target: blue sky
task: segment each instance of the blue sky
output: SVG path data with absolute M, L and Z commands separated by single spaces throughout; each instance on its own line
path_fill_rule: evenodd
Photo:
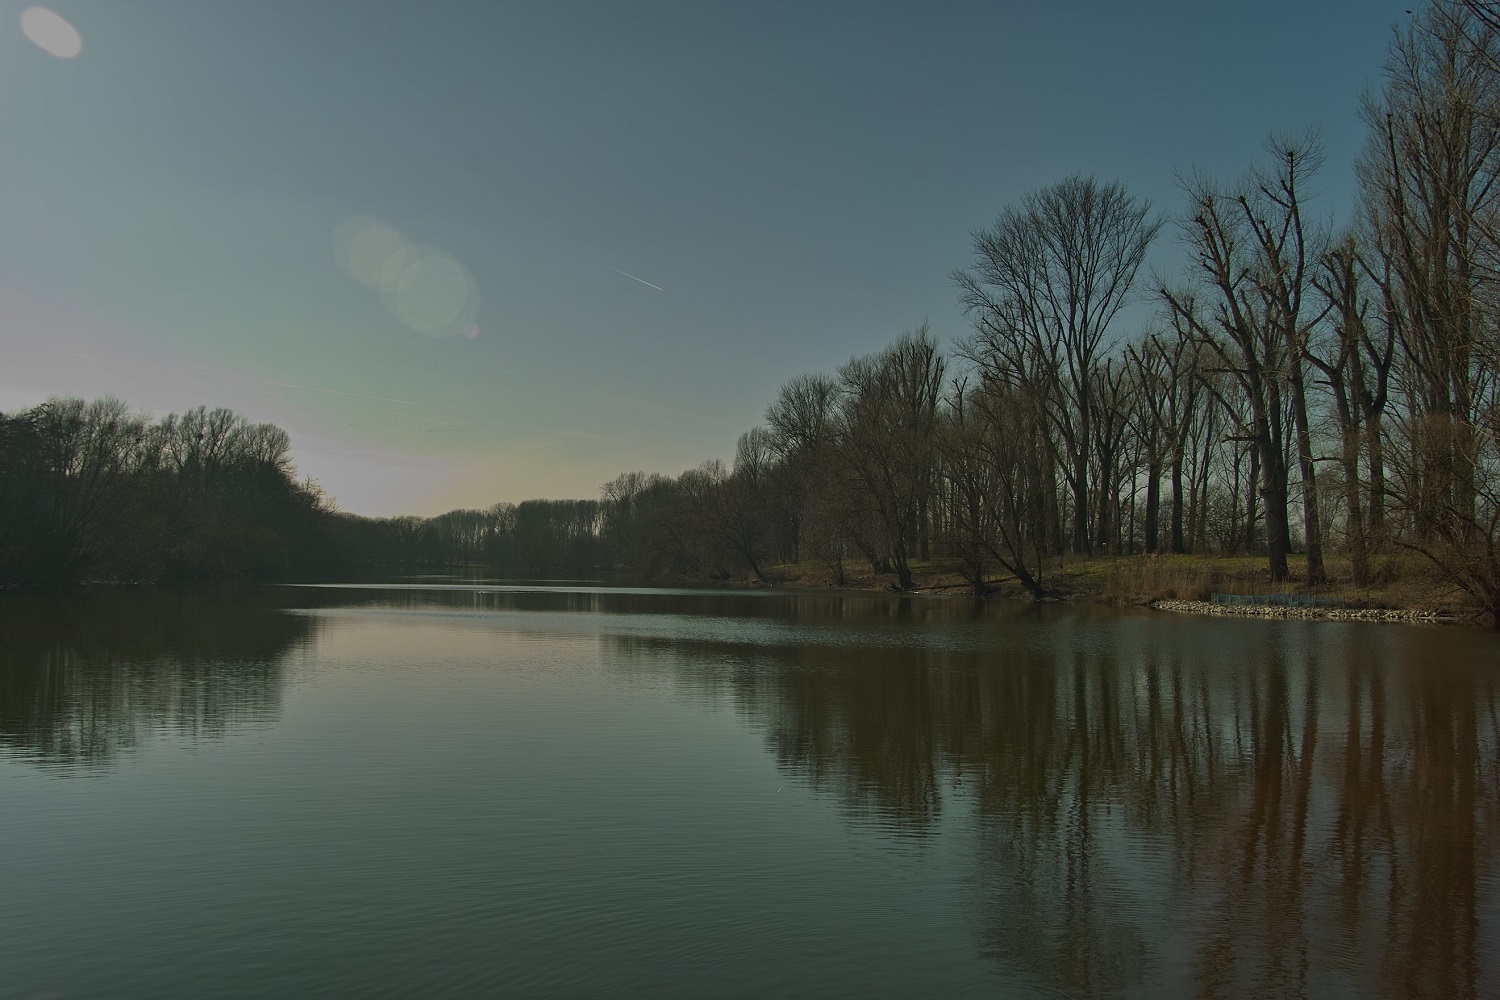
M 1077 171 L 1123 182 L 1168 214 L 1179 209 L 1178 174 L 1197 169 L 1232 180 L 1252 163 L 1267 132 L 1321 125 L 1328 153 L 1315 206 L 1330 218 L 1348 214 L 1362 129 L 1356 113 L 1360 92 L 1379 87 L 1381 60 L 1406 3 L 780 4 L 149 0 L 48 3 L 83 39 L 76 58 L 49 56 L 20 30 L 25 3 L 0 4 L 0 410 L 63 394 L 114 394 L 154 414 L 201 404 L 228 406 L 291 431 L 299 467 L 360 514 L 425 513 L 537 496 L 595 496 L 601 483 L 630 468 L 675 473 L 711 457 L 727 457 L 785 379 L 875 350 L 926 320 L 944 342 L 968 332 L 948 275 L 969 256 L 969 233 L 1027 192 Z M 350 234 L 379 259 L 363 283 L 350 269 Z M 1165 274 L 1177 270 L 1181 255 L 1169 227 L 1151 262 Z M 1126 316 L 1125 336 L 1148 318 L 1144 306 Z

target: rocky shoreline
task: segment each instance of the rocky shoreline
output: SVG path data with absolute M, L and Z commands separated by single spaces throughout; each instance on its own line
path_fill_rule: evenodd
M 1427 611 L 1392 609 L 1251 605 L 1231 605 L 1189 600 L 1163 599 L 1152 602 L 1149 606 L 1155 610 L 1180 613 L 1252 617 L 1274 619 L 1330 620 L 1437 624 L 1456 621 L 1454 617 Z

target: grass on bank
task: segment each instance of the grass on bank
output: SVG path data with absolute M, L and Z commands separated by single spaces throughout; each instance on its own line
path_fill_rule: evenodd
M 1469 600 L 1419 557 L 1405 553 L 1377 558 L 1369 586 L 1355 587 L 1348 559 L 1325 558 L 1326 582 L 1308 585 L 1305 555 L 1289 556 L 1291 579 L 1278 584 L 1269 583 L 1265 556 L 1155 555 L 1066 557 L 1050 560 L 1043 571 L 1043 585 L 1059 599 L 1101 604 L 1145 604 L 1159 599 L 1207 600 L 1214 594 L 1305 594 L 1337 597 L 1348 607 L 1427 611 L 1466 618 L 1475 612 Z M 834 567 L 821 561 L 778 565 L 767 573 L 777 586 L 820 589 L 895 590 L 895 575 L 873 573 L 868 564 L 845 563 L 843 584 L 838 583 Z M 962 594 L 972 591 L 955 560 L 934 559 L 913 563 L 913 581 L 916 592 Z M 1001 572 L 986 579 L 994 597 L 1029 597 L 1013 576 Z

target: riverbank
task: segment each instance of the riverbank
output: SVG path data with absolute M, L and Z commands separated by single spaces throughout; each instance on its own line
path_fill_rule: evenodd
M 1054 601 L 1120 606 L 1148 606 L 1183 613 L 1232 614 L 1274 618 L 1324 618 L 1390 621 L 1474 621 L 1477 613 L 1469 599 L 1418 558 L 1400 555 L 1380 559 L 1369 585 L 1355 586 L 1349 561 L 1335 558 L 1326 564 L 1327 580 L 1309 586 L 1304 556 L 1290 557 L 1291 579 L 1275 585 L 1268 583 L 1265 557 L 1245 556 L 1136 555 L 1088 558 L 1062 557 L 1044 567 L 1041 581 Z M 895 574 L 875 574 L 867 565 L 844 564 L 841 580 L 837 567 L 820 561 L 778 565 L 767 571 L 773 585 L 810 589 L 895 590 Z M 974 592 L 955 561 L 938 559 L 913 563 L 913 592 L 956 595 Z M 986 577 L 984 597 L 1031 599 L 1013 576 L 998 574 Z M 1213 603 L 1216 593 L 1252 598 L 1234 606 Z
M 1172 599 L 1163 599 L 1150 603 L 1152 609 L 1165 612 L 1276 619 L 1309 620 L 1329 620 L 1442 624 L 1457 621 L 1454 616 L 1419 610 L 1259 604 L 1230 604 L 1207 601 L 1188 601 Z
M 1290 557 L 1291 579 L 1274 586 L 1268 583 L 1264 556 L 1133 555 L 1088 558 L 1065 557 L 1049 562 L 1040 576 L 1049 602 L 1148 607 L 1165 612 L 1289 619 L 1485 623 L 1474 604 L 1424 562 L 1414 557 L 1389 556 L 1380 561 L 1370 585 L 1355 587 L 1347 560 L 1332 559 L 1326 566 L 1327 579 L 1314 587 L 1307 584 L 1305 558 Z M 764 582 L 744 577 L 718 580 L 720 586 L 887 593 L 898 590 L 894 573 L 874 573 L 867 563 L 838 566 L 823 561 L 770 565 Z M 1012 575 L 988 574 L 978 596 L 956 560 L 933 559 L 914 562 L 911 593 L 1029 601 L 1033 598 Z M 93 580 L 56 588 L 0 588 L 0 593 L 55 589 L 92 590 L 139 586 L 141 581 Z M 703 586 L 704 580 L 648 580 L 616 579 L 614 584 Z M 369 573 L 340 578 L 374 582 L 391 579 L 392 573 Z M 475 564 L 460 569 L 490 580 L 495 571 Z M 249 581 L 212 583 L 212 587 L 238 587 Z M 450 567 L 440 577 L 446 580 L 461 568 Z M 404 577 L 413 571 L 406 566 L 394 575 Z M 1215 600 L 1216 595 L 1232 595 L 1232 600 Z

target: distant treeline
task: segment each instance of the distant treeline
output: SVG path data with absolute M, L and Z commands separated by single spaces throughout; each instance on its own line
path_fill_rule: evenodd
M 341 514 L 333 528 L 338 545 L 352 567 L 373 572 L 395 568 L 438 571 L 480 566 L 510 576 L 566 575 L 598 576 L 614 568 L 633 569 L 616 558 L 605 541 L 599 500 L 529 500 L 519 504 L 501 503 L 484 510 L 459 509 L 431 518 L 408 516 L 375 519 Z
M 1489 6 L 1438 2 L 1395 33 L 1383 92 L 1361 106 L 1370 137 L 1358 164 L 1359 198 L 1345 231 L 1330 230 L 1309 203 L 1323 155 L 1315 135 L 1270 138 L 1265 160 L 1232 185 L 1197 175 L 1184 182 L 1186 204 L 1171 226 L 1187 253 L 1185 273 L 1142 279 L 1143 260 L 1168 223 L 1123 187 L 1076 175 L 1025 197 L 973 236 L 973 260 L 953 275 L 974 330 L 947 352 L 922 328 L 829 374 L 799 375 L 780 389 L 761 425 L 741 435 L 732 466 L 715 460 L 675 477 L 628 472 L 604 486 L 599 500 L 530 501 L 422 518 L 369 519 L 335 514 L 289 471 L 284 433 L 214 410 L 146 425 L 109 403 L 54 402 L 5 421 L 0 479 L 0 571 L 8 580 L 92 571 L 163 578 L 476 565 L 515 575 L 611 573 L 654 578 L 774 578 L 777 563 L 823 561 L 838 582 L 852 560 L 911 588 L 914 562 L 940 556 L 959 566 L 977 592 L 1006 575 L 1042 599 L 1058 556 L 1143 553 L 1262 553 L 1271 582 L 1288 580 L 1290 551 L 1305 551 L 1308 583 L 1323 581 L 1331 554 L 1346 557 L 1358 586 L 1389 570 L 1393 552 L 1422 556 L 1500 621 L 1500 78 L 1500 23 Z M 1145 329 L 1121 330 L 1120 312 L 1132 299 L 1156 305 Z
M 22 412 L 0 416 L 0 584 L 54 584 L 93 579 L 157 581 L 268 578 L 310 571 L 328 560 L 330 507 L 313 485 L 296 481 L 288 456 L 289 436 L 270 424 L 253 424 L 228 410 L 199 408 L 154 422 L 129 412 L 119 400 L 56 399 Z
M 56 398 L 25 411 L 0 415 L 0 586 L 42 586 L 94 581 L 177 582 L 335 578 L 397 570 L 442 570 L 481 565 L 507 573 L 599 573 L 620 562 L 602 543 L 598 500 L 535 501 L 498 505 L 484 512 L 458 510 L 436 517 L 367 518 L 338 511 L 312 480 L 299 480 L 289 458 L 290 436 L 276 425 L 253 423 L 227 409 L 200 407 L 156 420 L 131 412 L 123 401 Z
M 1142 279 L 1143 260 L 1167 223 L 1123 187 L 1076 175 L 1022 199 L 973 236 L 973 261 L 953 275 L 974 330 L 946 353 L 923 328 L 830 374 L 798 376 L 783 387 L 759 426 L 741 437 L 732 467 L 715 460 L 675 477 L 629 473 L 606 485 L 599 503 L 508 505 L 399 526 L 445 553 L 514 565 L 553 559 L 653 576 L 770 578 L 777 562 L 823 560 L 838 581 L 848 560 L 861 560 L 910 588 L 914 561 L 942 555 L 959 563 L 977 591 L 1007 573 L 1040 599 L 1056 555 L 1148 552 L 1263 553 L 1271 582 L 1289 579 L 1289 552 L 1305 551 L 1307 583 L 1325 580 L 1329 555 L 1344 555 L 1359 586 L 1390 570 L 1389 553 L 1421 556 L 1500 620 L 1500 72 L 1500 21 L 1493 4 L 1437 2 L 1395 32 L 1382 93 L 1362 102 L 1370 139 L 1358 162 L 1359 197 L 1346 230 L 1332 231 L 1309 202 L 1324 155 L 1315 134 L 1270 137 L 1265 159 L 1232 185 L 1197 175 L 1184 180 L 1185 205 L 1171 227 L 1186 251 L 1186 272 Z M 1121 330 L 1120 311 L 1133 299 L 1155 303 L 1155 318 L 1139 331 Z

